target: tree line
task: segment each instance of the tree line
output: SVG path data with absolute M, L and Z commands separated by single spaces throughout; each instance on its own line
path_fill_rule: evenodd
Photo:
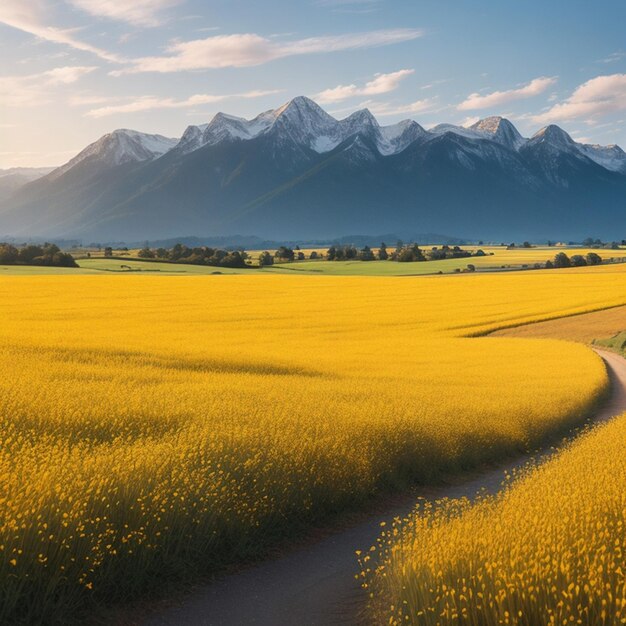
M 242 250 L 234 250 L 230 251 L 206 246 L 190 248 L 182 244 L 179 243 L 168 249 L 162 247 L 153 249 L 147 246 L 138 251 L 138 258 L 161 260 L 176 263 L 214 266 L 236 268 L 246 267 L 248 256 L 246 252 Z M 105 256 L 112 256 L 112 248 L 105 248 Z
M 576 254 L 569 257 L 565 252 L 560 252 L 555 256 L 553 261 L 548 260 L 545 265 L 545 269 L 590 266 L 602 264 L 602 258 L 597 253 L 591 252 L 585 255 Z
M 30 244 L 18 247 L 8 243 L 0 243 L 0 264 L 5 265 L 50 266 L 59 267 L 79 267 L 71 254 L 62 252 L 58 246 L 47 242 L 42 245 Z
M 366 261 L 387 260 L 399 262 L 416 262 L 454 258 L 464 258 L 474 256 L 485 256 L 485 251 L 479 250 L 473 253 L 458 246 L 452 246 L 444 245 L 440 247 L 433 247 L 428 250 L 423 250 L 415 243 L 405 244 L 399 240 L 394 250 L 390 251 L 384 241 L 376 251 L 369 246 L 364 246 L 360 249 L 352 245 L 331 245 L 324 255 L 313 250 L 309 255 L 309 259 L 325 259 L 329 261 L 340 261 L 353 260 Z M 264 266 L 271 265 L 275 262 L 288 262 L 306 259 L 305 255 L 297 246 L 293 249 L 282 245 L 273 255 L 268 251 L 262 252 L 259 258 L 259 265 Z

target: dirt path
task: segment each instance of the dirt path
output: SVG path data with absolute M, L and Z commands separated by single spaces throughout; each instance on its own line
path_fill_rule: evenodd
M 297 548 L 285 555 L 244 570 L 198 590 L 178 604 L 143 622 L 147 626 L 326 626 L 358 624 L 363 604 L 363 594 L 354 578 L 357 568 L 354 551 L 372 545 L 380 531 L 380 522 L 411 512 L 415 501 L 414 494 L 384 511 L 374 514 L 366 520 L 309 545 Z M 523 465 L 528 459 L 524 457 L 518 460 L 485 472 L 459 485 L 423 491 L 419 494 L 430 498 L 472 496 L 482 489 L 492 492 L 498 491 L 504 472 Z M 596 350 L 606 362 L 612 382 L 611 396 L 596 416 L 594 421 L 601 422 L 626 411 L 626 360 L 611 352 Z

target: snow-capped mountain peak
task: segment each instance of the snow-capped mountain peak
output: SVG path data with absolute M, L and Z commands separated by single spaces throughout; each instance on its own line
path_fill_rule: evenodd
M 513 124 L 508 120 L 500 116 L 491 116 L 478 121 L 470 127 L 473 130 L 479 131 L 501 144 L 516 150 L 524 144 L 525 140 Z
M 369 109 L 365 108 L 365 109 L 358 110 L 341 120 L 340 124 L 345 127 L 354 127 L 360 129 L 371 128 L 376 129 L 380 128 L 378 122 Z
M 200 125 L 191 125 L 186 128 L 181 138 L 176 147 L 177 152 L 187 153 L 191 152 L 203 146 L 202 140 L 202 136 L 210 124 L 202 124 Z
M 567 133 L 557 126 L 551 125 L 540 130 L 529 140 L 523 138 L 511 122 L 501 116 L 491 116 L 478 121 L 469 128 L 450 124 L 440 124 L 427 131 L 413 120 L 404 120 L 392 125 L 382 126 L 368 109 L 359 110 L 340 120 L 334 118 L 312 100 L 299 95 L 276 109 L 266 111 L 249 120 L 222 112 L 217 113 L 208 124 L 188 126 L 175 148 L 175 154 L 181 156 L 207 146 L 215 146 L 227 142 L 249 141 L 264 136 L 275 144 L 277 152 L 295 147 L 307 149 L 322 154 L 332 151 L 352 137 L 361 137 L 370 148 L 385 156 L 398 154 L 415 142 L 428 142 L 446 135 L 467 140 L 472 150 L 485 155 L 494 149 L 494 143 L 518 153 L 537 150 L 550 159 L 566 151 L 578 159 L 589 159 L 611 171 L 626 173 L 626 154 L 617 146 L 597 146 L 576 143 Z M 68 163 L 52 172 L 49 177 L 58 177 L 73 167 L 85 161 L 102 163 L 107 166 L 115 166 L 126 163 L 154 160 L 172 148 L 177 141 L 158 135 L 150 135 L 126 129 L 119 129 L 102 137 L 86 148 Z
M 53 179 L 60 176 L 70 169 L 83 162 L 94 161 L 110 166 L 115 166 L 130 163 L 152 160 L 161 156 L 174 147 L 180 140 L 153 134 L 148 134 L 128 129 L 119 129 L 107 134 L 88 146 L 66 164 L 53 171 L 49 176 Z
M 485 138 L 485 134 L 483 132 L 461 126 L 454 125 L 449 123 L 441 123 L 429 129 L 428 133 L 434 136 L 438 136 L 450 133 L 471 139 L 480 139 Z
M 292 118 L 294 117 L 302 119 L 315 118 L 328 122 L 335 121 L 328 113 L 312 100 L 304 96 L 298 96 L 289 101 L 274 111 L 274 115 L 276 119 L 284 116 Z
M 620 172 L 626 174 L 626 153 L 618 146 L 614 144 L 603 146 L 595 144 L 579 144 L 579 147 L 584 154 L 598 164 L 611 171 Z
M 412 143 L 427 136 L 427 131 L 416 122 L 412 120 L 404 120 L 393 125 L 385 126 L 379 128 L 379 133 L 378 150 L 384 155 L 395 154 L 401 152 Z
M 568 133 L 559 127 L 553 124 L 551 124 L 541 129 L 535 133 L 529 141 L 532 144 L 544 143 L 556 147 L 563 149 L 576 148 L 576 144 Z
M 304 145 L 318 152 L 323 152 L 339 144 L 342 139 L 337 120 L 327 113 L 313 101 L 305 97 L 301 96 L 290 101 L 275 111 L 275 120 L 267 132 L 288 134 L 298 145 Z

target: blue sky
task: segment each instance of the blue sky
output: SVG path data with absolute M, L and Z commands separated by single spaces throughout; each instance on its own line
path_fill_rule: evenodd
M 525 136 L 550 123 L 558 123 L 580 141 L 626 145 L 626 2 L 620 0 L 365 0 L 95 0 L 2 0 L 0 7 L 0 167 L 55 165 L 66 161 L 87 144 L 117 127 L 180 137 L 186 125 L 207 122 L 219 110 L 249 118 L 301 94 L 312 97 L 338 118 L 367 106 L 384 125 L 411 117 L 426 127 L 442 122 L 465 124 L 489 115 L 502 115 L 511 119 Z

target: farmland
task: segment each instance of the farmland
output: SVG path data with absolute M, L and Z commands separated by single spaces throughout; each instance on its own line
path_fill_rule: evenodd
M 370 596 L 373 620 L 393 624 L 447 625 L 462 622 L 486 624 L 614 624 L 626 622 L 626 579 L 624 575 L 624 525 L 626 474 L 622 449 L 626 428 L 626 414 L 610 423 L 590 431 L 545 465 L 536 466 L 531 463 L 517 475 L 507 476 L 500 494 L 472 501 L 463 499 L 419 503 L 409 516 L 397 521 L 379 537 L 376 555 L 361 555 L 363 584 Z M 626 307 L 618 307 L 494 331 L 492 337 L 560 339 L 601 346 L 623 354 L 625 345 Z
M 301 250 L 306 260 L 287 262 L 276 262 L 272 266 L 257 267 L 261 250 L 248 251 L 250 267 L 234 268 L 166 262 L 157 260 L 147 260 L 138 257 L 138 250 L 114 251 L 115 258 L 103 257 L 103 250 L 91 250 L 87 258 L 87 250 L 74 251 L 80 267 L 71 269 L 50 267 L 6 266 L 0 265 L 0 275 L 64 274 L 134 273 L 168 275 L 245 274 L 331 275 L 344 276 L 362 275 L 381 276 L 404 276 L 453 273 L 467 270 L 468 264 L 472 264 L 478 271 L 508 271 L 533 269 L 535 264 L 543 264 L 562 251 L 569 255 L 577 254 L 584 256 L 591 252 L 598 254 L 605 262 L 621 263 L 626 257 L 626 249 L 593 249 L 581 247 L 551 247 L 543 246 L 509 249 L 502 246 L 463 246 L 464 250 L 474 253 L 480 248 L 486 255 L 467 258 L 453 258 L 434 261 L 402 263 L 390 261 L 370 261 L 350 260 L 346 261 L 310 260 L 309 256 L 314 252 L 319 255 L 325 255 L 326 248 L 314 248 Z M 421 246 L 426 251 L 432 246 Z
M 162 277 L 158 275 L 1 276 L 0 281 L 2 447 L 0 455 L 2 489 L 0 539 L 0 621 L 54 621 L 98 605 L 128 599 L 174 579 L 186 579 L 262 555 L 272 544 L 340 511 L 362 505 L 376 494 L 415 482 L 426 483 L 533 447 L 589 417 L 608 386 L 601 360 L 584 346 L 559 341 L 480 337 L 490 330 L 626 304 L 624 265 L 572 270 L 430 278 L 310 277 L 258 275 Z M 118 588 L 121 575 L 127 581 L 122 595 Z
M 473 504 L 466 500 L 450 500 L 418 507 L 415 512 L 384 533 L 379 545 L 381 556 L 372 570 L 369 558 L 363 557 L 364 572 L 371 595 L 376 623 L 438 625 L 465 623 L 490 625 L 503 624 L 620 624 L 626 621 L 626 580 L 624 571 L 626 490 L 626 459 L 623 452 L 623 443 L 626 436 L 626 414 L 588 433 L 551 461 L 536 468 L 530 467 L 498 496 L 484 498 Z
M 623 331 L 626 326 L 626 307 L 616 307 L 595 312 L 552 320 L 496 331 L 491 335 L 495 337 L 548 338 L 575 341 L 589 344 L 597 340 L 601 340 L 615 335 Z

